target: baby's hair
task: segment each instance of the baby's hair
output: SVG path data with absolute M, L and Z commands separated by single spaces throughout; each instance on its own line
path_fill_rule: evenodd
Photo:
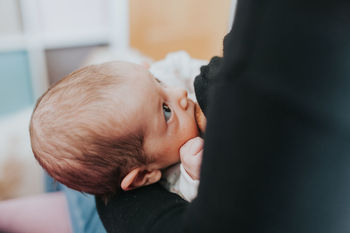
M 123 105 L 121 100 L 114 96 L 124 81 L 120 76 L 127 75 L 125 70 L 119 68 L 121 63 L 124 67 L 126 63 L 116 62 L 104 63 L 106 64 L 88 66 L 70 74 L 58 82 L 43 94 L 37 102 L 31 118 L 30 129 L 30 134 L 33 153 L 40 164 L 53 178 L 71 188 L 79 191 L 98 195 L 111 196 L 120 190 L 121 179 L 132 169 L 150 162 L 145 155 L 143 149 L 143 133 L 141 129 L 135 133 L 124 129 L 121 122 L 127 117 L 119 110 L 116 116 L 116 109 L 123 109 Z

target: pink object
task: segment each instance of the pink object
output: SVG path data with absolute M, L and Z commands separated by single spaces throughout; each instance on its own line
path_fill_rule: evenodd
M 204 140 L 200 137 L 194 137 L 186 142 L 180 149 L 180 156 L 194 156 L 199 153 L 199 152 L 203 150 Z
M 68 208 L 66 198 L 62 192 L 57 192 L 55 193 L 48 193 L 30 197 L 0 201 L 0 232 L 30 233 L 72 233 L 70 222 Z

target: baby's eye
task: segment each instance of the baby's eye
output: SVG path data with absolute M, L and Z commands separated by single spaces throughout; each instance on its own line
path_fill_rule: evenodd
M 168 121 L 171 117 L 171 109 L 168 107 L 169 106 L 164 103 L 163 104 L 163 112 L 165 120 Z

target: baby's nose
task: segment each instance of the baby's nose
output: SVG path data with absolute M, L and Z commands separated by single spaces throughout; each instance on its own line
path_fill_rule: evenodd
M 187 109 L 188 105 L 188 100 L 187 98 L 188 94 L 186 90 L 180 88 L 179 87 L 176 91 L 177 94 L 180 107 L 184 109 Z
M 180 104 L 181 108 L 186 109 L 187 109 L 188 105 L 188 103 L 187 98 L 182 98 L 180 102 Z

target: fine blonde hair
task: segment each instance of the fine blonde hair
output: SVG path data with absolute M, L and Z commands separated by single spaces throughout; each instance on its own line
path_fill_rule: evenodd
M 122 121 L 127 119 L 121 110 L 120 98 L 115 98 L 115 93 L 123 83 L 121 76 L 126 75 L 125 69 L 119 68 L 128 64 L 121 62 L 112 62 L 99 65 L 92 65 L 73 72 L 58 82 L 43 94 L 37 102 L 32 115 L 30 125 L 30 134 L 33 153 L 40 164 L 55 180 L 73 189 L 91 194 L 111 196 L 119 191 L 122 179 L 132 168 L 149 163 L 143 151 L 143 133 L 141 129 L 134 132 L 123 133 Z

